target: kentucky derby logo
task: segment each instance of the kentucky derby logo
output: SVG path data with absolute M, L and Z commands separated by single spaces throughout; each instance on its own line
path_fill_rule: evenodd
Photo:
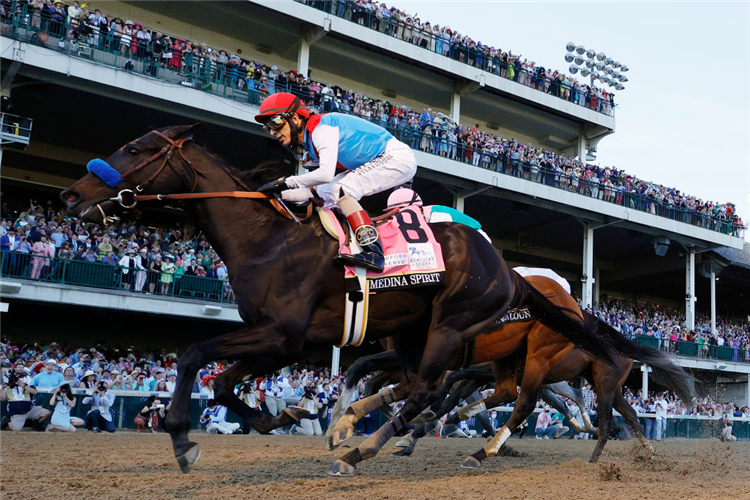
M 429 243 L 416 243 L 408 245 L 409 263 L 411 269 L 414 270 L 435 269 L 437 266 L 437 261 L 433 245 Z

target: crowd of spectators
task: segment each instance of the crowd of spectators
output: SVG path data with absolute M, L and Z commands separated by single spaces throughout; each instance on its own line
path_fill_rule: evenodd
M 614 94 L 599 87 L 593 87 L 563 72 L 543 67 L 517 54 L 485 44 L 448 27 L 424 21 L 396 7 L 390 7 L 373 0 L 337 0 L 333 1 L 297 0 L 302 3 L 396 38 L 504 78 L 611 116 L 614 109 Z
M 194 278 L 210 278 L 223 281 L 217 289 L 223 300 L 233 301 L 234 297 L 229 283 L 226 265 L 217 255 L 204 236 L 180 229 L 179 224 L 172 228 L 154 227 L 132 223 L 85 224 L 50 206 L 45 208 L 31 200 L 28 206 L 13 210 L 4 202 L 0 222 L 0 249 L 3 253 L 2 274 L 11 276 L 58 280 L 66 270 L 65 261 L 96 262 L 112 268 L 101 285 L 150 294 L 183 295 L 200 288 L 186 283 Z M 88 274 L 102 275 L 89 269 Z
M 624 334 L 632 338 L 639 336 L 653 337 L 658 340 L 659 347 L 667 352 L 680 353 L 680 343 L 691 343 L 695 344 L 695 356 L 716 359 L 720 350 L 725 351 L 731 349 L 731 356 L 723 356 L 725 360 L 750 362 L 750 324 L 747 319 L 717 318 L 715 335 L 711 329 L 710 318 L 700 314 L 696 316 L 695 328 L 691 329 L 687 328 L 684 312 L 652 304 L 640 304 L 616 300 L 603 300 L 595 306 L 593 313 Z
M 138 430 L 157 430 L 169 409 L 169 399 L 175 388 L 179 359 L 177 353 L 159 349 L 140 351 L 132 346 L 128 348 L 118 347 L 110 349 L 100 344 L 90 348 L 77 348 L 52 342 L 48 346 L 30 342 L 15 342 L 4 338 L 0 348 L 0 364 L 3 376 L 3 395 L 9 387 L 15 391 L 15 373 L 33 390 L 28 401 L 33 401 L 37 387 L 55 390 L 50 407 L 65 406 L 74 396 L 70 389 L 84 389 L 91 399 L 82 401 L 97 407 L 102 415 L 87 416 L 90 429 L 101 428 L 113 433 L 114 428 L 109 410 L 114 400 L 114 391 L 137 391 L 149 395 L 149 401 L 134 420 Z M 248 406 L 276 416 L 288 405 L 300 405 L 310 411 L 310 416 L 290 431 L 294 434 L 322 434 L 330 420 L 330 414 L 345 380 L 343 375 L 331 375 L 330 369 L 308 364 L 295 364 L 282 371 L 268 374 L 238 385 L 235 392 Z M 224 362 L 212 362 L 198 371 L 191 391 L 214 401 L 214 379 L 232 364 Z M 219 417 L 226 418 L 226 412 L 219 405 L 206 414 L 206 423 L 211 431 L 231 433 L 238 429 L 230 425 L 220 425 Z M 27 418 L 43 421 L 51 416 L 40 407 Z M 83 425 L 83 419 L 77 419 L 73 427 Z M 364 379 L 358 386 L 359 391 L 363 390 Z M 68 387 L 63 394 L 59 391 L 62 386 Z M 67 406 L 76 407 L 74 402 Z M 360 392 L 355 392 L 355 400 Z
M 589 196 L 628 207 L 741 237 L 745 227 L 733 203 L 703 200 L 674 188 L 643 180 L 614 167 L 594 165 L 554 152 L 480 130 L 478 124 L 471 126 L 454 122 L 450 117 L 430 109 L 417 110 L 315 80 L 308 75 L 247 59 L 201 43 L 147 28 L 138 23 L 109 16 L 77 2 L 66 8 L 60 1 L 52 7 L 67 12 L 67 30 L 70 37 L 150 63 L 143 70 L 156 76 L 160 67 L 179 75 L 183 84 L 210 90 L 213 83 L 245 92 L 249 101 L 257 105 L 264 96 L 280 91 L 291 91 L 320 112 L 338 112 L 354 114 L 382 125 L 415 149 Z M 558 71 L 548 72 L 517 56 L 482 45 L 445 27 L 431 26 L 397 9 L 366 0 L 329 2 L 305 2 L 316 8 L 323 8 L 358 23 L 373 23 L 374 28 L 448 54 L 472 64 L 489 65 L 501 75 L 601 110 L 611 105 L 609 98 L 575 90 L 579 85 Z M 51 15 L 44 15 L 46 7 L 41 10 L 39 22 L 53 23 Z M 125 67 L 132 69 L 134 64 L 129 60 Z
M 0 346 L 0 364 L 3 376 L 2 399 L 10 401 L 12 405 L 29 405 L 10 414 L 11 430 L 21 430 L 26 419 L 34 420 L 37 430 L 43 429 L 45 420 L 51 420 L 48 431 L 73 431 L 84 424 L 93 432 L 105 431 L 116 432 L 112 407 L 119 391 L 137 391 L 148 395 L 147 401 L 133 421 L 137 430 L 156 432 L 163 427 L 163 422 L 170 407 L 170 399 L 175 387 L 179 358 L 175 352 L 167 353 L 166 349 L 152 349 L 142 352 L 132 347 L 108 348 L 100 344 L 90 348 L 77 348 L 52 342 L 48 346 L 30 342 L 15 342 L 4 338 Z M 325 431 L 346 379 L 346 374 L 331 374 L 329 368 L 308 364 L 294 364 L 282 370 L 238 384 L 234 392 L 250 407 L 271 415 L 278 415 L 288 404 L 308 409 L 310 414 L 289 430 L 289 434 L 320 435 Z M 691 402 L 681 401 L 675 394 L 667 392 L 645 394 L 623 387 L 623 393 L 628 402 L 638 413 L 655 416 L 645 419 L 647 438 L 658 440 L 665 436 L 667 416 L 700 416 L 712 418 L 750 418 L 750 408 L 746 405 L 742 407 L 730 401 L 720 401 L 710 395 L 699 397 Z M 208 398 L 208 406 L 200 418 L 208 432 L 229 434 L 242 432 L 239 424 L 226 422 L 226 409 L 215 402 L 213 389 L 214 379 L 232 364 L 224 362 L 213 362 L 202 368 L 195 377 L 193 392 Z M 550 411 L 543 401 L 536 403 L 542 413 L 549 414 L 548 425 L 537 426 L 537 435 L 558 438 L 567 432 L 560 415 Z M 597 401 L 595 391 L 588 384 L 583 390 L 585 409 L 596 423 Z M 76 396 L 71 389 L 82 389 L 84 393 L 83 405 L 92 405 L 85 416 L 77 417 L 70 412 L 76 405 Z M 370 434 L 378 425 L 378 415 L 370 414 L 359 423 L 357 429 L 362 434 Z M 32 404 L 38 388 L 53 392 L 49 405 L 51 410 Z M 465 422 L 459 429 L 447 435 L 471 438 L 475 433 Z M 365 379 L 358 382 L 352 401 L 357 400 L 364 391 Z M 498 425 L 497 412 L 493 410 L 487 414 Z M 577 406 L 571 401 L 566 401 L 572 411 L 577 412 Z M 493 389 L 487 389 L 482 396 L 489 396 Z M 589 438 L 584 433 L 574 437 Z M 400 403 L 395 403 L 393 409 L 398 410 Z

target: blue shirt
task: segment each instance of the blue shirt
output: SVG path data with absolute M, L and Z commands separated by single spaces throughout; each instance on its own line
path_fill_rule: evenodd
M 65 380 L 62 374 L 56 371 L 49 374 L 45 371 L 42 371 L 33 378 L 30 385 L 36 387 L 57 387 Z
M 381 155 L 385 152 L 387 142 L 394 137 L 387 130 L 366 120 L 353 116 L 337 113 L 322 114 L 320 120 L 316 126 L 325 125 L 339 128 L 338 164 L 349 170 L 353 170 Z M 312 139 L 311 134 L 306 131 L 305 136 L 305 146 L 310 155 L 315 161 L 319 160 Z

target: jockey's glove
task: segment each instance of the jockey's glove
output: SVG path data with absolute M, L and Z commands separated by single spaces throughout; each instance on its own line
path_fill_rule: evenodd
M 269 194 L 276 194 L 289 189 L 289 187 L 286 182 L 286 177 L 281 177 L 275 181 L 267 183 L 258 188 L 258 192 Z

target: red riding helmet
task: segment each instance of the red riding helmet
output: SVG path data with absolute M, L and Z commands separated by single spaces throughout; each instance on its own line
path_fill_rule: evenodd
M 265 124 L 273 117 L 277 115 L 282 115 L 286 118 L 290 118 L 292 114 L 298 114 L 304 118 L 309 118 L 311 113 L 309 109 L 299 98 L 292 94 L 287 92 L 280 92 L 271 95 L 264 100 L 260 107 L 260 113 L 255 116 L 255 120 L 261 124 Z

